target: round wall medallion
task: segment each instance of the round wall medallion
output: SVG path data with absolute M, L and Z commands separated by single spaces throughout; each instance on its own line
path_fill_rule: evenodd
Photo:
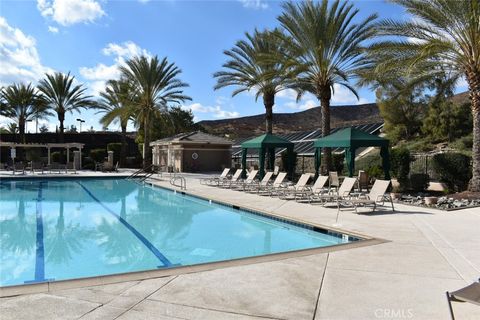
M 198 159 L 199 155 L 195 152 L 193 153 L 192 154 L 192 159 L 194 160 Z

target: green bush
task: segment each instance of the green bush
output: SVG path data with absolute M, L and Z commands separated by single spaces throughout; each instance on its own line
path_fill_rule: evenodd
M 384 171 L 382 167 L 378 165 L 373 165 L 365 169 L 366 172 L 369 178 L 383 179 L 384 177 Z
M 106 151 L 103 149 L 93 149 L 91 150 L 90 151 L 90 157 L 93 161 L 98 162 L 103 162 L 106 156 Z
M 26 152 L 26 160 L 29 161 L 39 161 L 41 157 L 41 151 L 42 150 L 33 148 L 31 149 L 27 149 Z
M 56 151 L 51 153 L 51 160 L 52 162 L 61 163 L 65 163 L 66 159 L 66 157 L 62 152 Z
M 93 170 L 95 168 L 95 164 L 91 158 L 89 157 L 84 157 L 82 160 L 82 169 L 86 169 Z
M 397 148 L 391 150 L 390 156 L 391 168 L 391 172 L 392 176 L 396 178 L 400 185 L 400 188 L 402 191 L 408 189 L 410 166 L 411 158 L 409 149 L 404 148 Z
M 460 153 L 445 153 L 433 155 L 431 163 L 433 169 L 439 177 L 440 181 L 446 184 L 450 190 L 458 191 L 462 191 L 466 189 L 472 176 L 471 157 Z
M 342 174 L 344 169 L 344 164 L 345 154 L 343 153 L 332 153 L 333 170 L 339 172 L 337 173 Z
M 281 153 L 281 168 L 279 168 L 283 171 L 288 171 L 288 166 L 287 168 L 288 162 L 288 153 L 285 151 Z M 298 160 L 296 152 L 293 152 L 293 172 L 295 172 L 297 165 L 297 160 Z
M 114 163 L 115 163 L 119 162 L 120 158 L 121 149 L 122 145 L 121 143 L 110 143 L 108 144 L 107 145 L 107 150 L 109 151 L 113 151 L 113 155 Z
M 428 187 L 429 183 L 429 175 L 427 174 L 411 174 L 410 177 L 410 189 L 415 192 L 421 192 L 425 191 Z

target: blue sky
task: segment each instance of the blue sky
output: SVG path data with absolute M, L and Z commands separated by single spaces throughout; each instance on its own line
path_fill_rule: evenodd
M 72 73 L 78 81 L 87 85 L 89 94 L 96 95 L 102 89 L 105 80 L 118 77 L 117 66 L 133 55 L 144 54 L 166 56 L 183 70 L 181 79 L 191 85 L 184 92 L 194 99 L 183 107 L 192 110 L 197 120 L 243 116 L 263 113 L 263 105 L 254 101 L 253 95 L 247 93 L 231 98 L 232 87 L 214 91 L 213 87 L 215 83 L 212 74 L 220 69 L 225 59 L 223 50 L 231 48 L 237 40 L 242 39 L 244 32 L 278 26 L 277 17 L 281 12 L 280 1 L 246 0 L 215 1 L 147 0 L 32 0 L 28 1 L 0 0 L 0 86 L 16 82 L 36 82 L 46 72 L 59 71 Z M 359 19 L 377 11 L 381 18 L 398 18 L 403 19 L 407 17 L 400 7 L 381 1 L 358 1 L 352 3 L 360 9 Z M 283 92 L 277 98 L 274 112 L 294 112 L 318 105 L 313 97 L 307 96 L 296 104 L 292 92 Z M 337 89 L 333 99 L 335 105 L 374 102 L 374 93 L 363 87 L 360 91 L 360 101 L 343 89 Z M 82 111 L 81 117 L 86 120 L 84 127 L 100 129 L 99 116 L 91 111 Z M 65 126 L 75 125 L 78 114 L 70 114 L 66 116 Z M 52 130 L 57 124 L 56 117 L 45 121 Z M 109 130 L 118 130 L 118 125 L 110 125 Z M 30 124 L 27 130 L 34 133 L 34 125 Z M 0 119 L 0 125 L 6 123 L 7 119 Z

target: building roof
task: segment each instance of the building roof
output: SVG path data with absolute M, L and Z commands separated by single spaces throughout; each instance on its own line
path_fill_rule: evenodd
M 294 143 L 294 151 L 301 156 L 313 156 L 315 151 L 314 141 L 322 137 L 321 129 L 319 130 L 295 132 L 279 135 L 281 137 Z M 368 124 L 364 124 L 355 126 L 353 127 L 357 129 L 370 134 L 378 135 L 384 124 L 382 123 L 372 123 Z M 246 139 L 242 139 L 235 142 L 232 147 L 232 157 L 240 157 L 242 153 L 241 144 L 246 141 L 252 138 L 248 138 Z M 248 157 L 258 157 L 258 150 L 252 149 L 248 149 Z M 330 132 L 333 133 L 345 128 L 346 127 L 341 127 L 337 128 L 333 128 Z M 276 155 L 280 154 L 286 149 L 276 149 Z M 343 148 L 337 151 L 343 151 Z
M 161 145 L 165 145 L 175 143 L 181 144 L 182 143 L 210 144 L 225 145 L 232 145 L 233 142 L 225 138 L 209 134 L 199 131 L 194 131 L 196 132 L 182 133 L 173 136 L 157 140 L 151 143 L 150 142 L 150 146 Z

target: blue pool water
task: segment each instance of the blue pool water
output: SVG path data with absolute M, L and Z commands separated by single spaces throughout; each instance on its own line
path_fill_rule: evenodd
M 0 188 L 0 286 L 70 279 L 188 265 L 340 244 L 356 239 L 339 235 L 323 233 L 297 226 L 187 195 L 122 179 L 26 179 L 22 180 L 1 180 Z

